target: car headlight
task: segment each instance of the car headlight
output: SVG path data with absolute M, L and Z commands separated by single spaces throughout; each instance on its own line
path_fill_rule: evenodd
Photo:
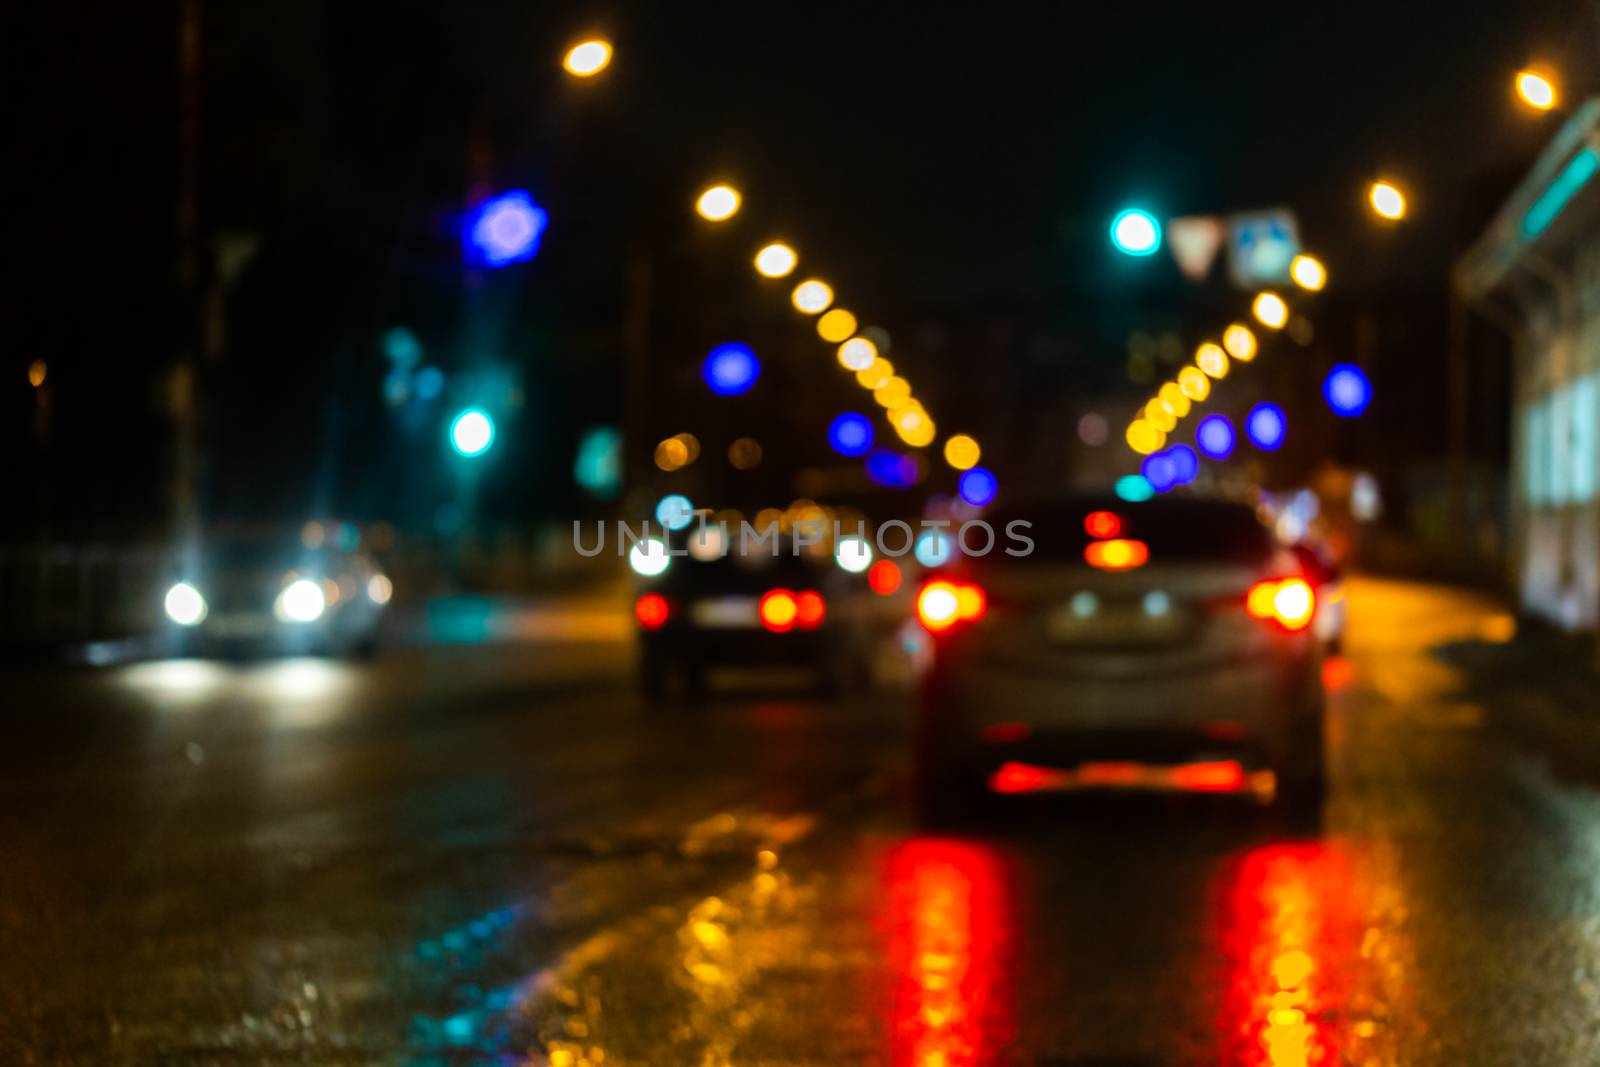
M 169 588 L 164 597 L 164 608 L 167 615 L 172 621 L 182 626 L 195 626 L 204 619 L 208 609 L 204 598 L 196 587 L 187 582 L 180 581 Z
M 326 607 L 326 597 L 320 585 L 311 579 L 298 579 L 290 584 L 280 593 L 274 606 L 275 615 L 282 621 L 300 623 L 313 622 L 322 616 Z

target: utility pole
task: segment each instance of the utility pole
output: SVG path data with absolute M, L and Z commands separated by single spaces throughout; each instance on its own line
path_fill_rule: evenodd
M 199 217 L 198 199 L 200 123 L 201 0 L 180 0 L 178 34 L 179 95 L 178 182 L 176 225 L 178 271 L 176 359 L 169 375 L 168 404 L 176 427 L 169 497 L 174 528 L 181 543 L 191 543 L 198 531 L 197 484 L 197 351 L 201 336 Z

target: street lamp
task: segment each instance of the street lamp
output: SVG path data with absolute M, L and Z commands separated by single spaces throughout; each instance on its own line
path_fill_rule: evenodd
M 574 77 L 585 78 L 591 77 L 601 72 L 609 65 L 613 52 L 611 44 L 606 40 L 599 38 L 591 38 L 578 43 L 567 52 L 563 60 L 563 68 Z
M 709 221 L 720 222 L 732 217 L 739 210 L 741 199 L 737 190 L 727 184 L 717 184 L 708 188 L 701 193 L 696 202 L 696 210 L 701 216 Z
M 1234 323 L 1227 327 L 1223 335 L 1223 345 L 1227 355 L 1241 362 L 1249 362 L 1255 357 L 1257 350 L 1257 342 L 1251 331 L 1244 324 Z
M 1521 100 L 1530 107 L 1540 111 L 1548 111 L 1556 105 L 1557 95 L 1553 82 L 1547 77 L 1531 70 L 1523 70 L 1515 76 L 1515 89 Z
M 1154 254 L 1160 247 L 1162 236 L 1160 222 L 1150 213 L 1142 209 L 1130 208 L 1117 213 L 1111 224 L 1110 231 L 1111 241 L 1116 249 L 1124 254 L 1136 257 L 1144 257 Z
M 1255 299 L 1252 305 L 1252 314 L 1261 324 L 1272 329 L 1280 329 L 1288 322 L 1288 307 L 1282 298 L 1275 293 L 1263 290 Z
M 1381 180 L 1373 182 L 1369 188 L 1369 201 L 1374 211 L 1384 219 L 1397 220 L 1403 218 L 1406 212 L 1406 200 L 1400 189 L 1391 182 Z
M 1326 285 L 1326 269 L 1320 261 L 1310 255 L 1302 254 L 1293 258 L 1290 268 L 1291 279 L 1300 287 L 1313 292 L 1319 291 Z
M 759 249 L 754 261 L 757 271 L 766 278 L 779 278 L 787 276 L 795 269 L 798 257 L 792 248 L 781 242 L 773 242 Z
M 832 303 L 833 293 L 828 284 L 816 279 L 809 279 L 800 283 L 792 292 L 792 301 L 796 309 L 806 314 L 820 314 Z
M 494 438 L 494 425 L 489 415 L 480 408 L 468 408 L 457 414 L 451 423 L 449 436 L 451 445 L 458 454 L 468 458 L 480 456 L 489 450 Z

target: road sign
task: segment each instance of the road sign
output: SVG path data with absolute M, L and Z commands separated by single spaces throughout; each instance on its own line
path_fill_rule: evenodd
M 1183 275 L 1192 282 L 1202 282 L 1209 273 L 1226 233 L 1226 227 L 1220 218 L 1213 216 L 1196 216 L 1173 219 L 1168 223 L 1168 239 L 1174 259 Z
M 1267 285 L 1280 285 L 1288 282 L 1291 262 L 1301 252 L 1295 215 L 1287 207 L 1236 214 L 1229 218 L 1229 276 L 1234 285 L 1243 289 L 1254 289 Z

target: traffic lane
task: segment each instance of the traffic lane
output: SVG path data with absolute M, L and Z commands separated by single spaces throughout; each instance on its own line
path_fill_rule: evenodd
M 5 683 L 30 715 L 7 717 L 0 834 L 7 858 L 0 967 L 5 1038 L 19 1055 L 100 1063 L 109 1047 L 138 1060 L 252 1062 L 293 1049 L 334 1062 L 349 1048 L 384 1058 L 437 1046 L 460 1048 L 463 1025 L 526 976 L 526 967 L 594 929 L 719 879 L 730 858 L 807 832 L 818 816 L 873 785 L 892 730 L 878 702 L 818 704 L 807 690 L 749 687 L 698 706 L 646 705 L 633 694 L 628 643 L 420 649 L 357 665 L 310 660 L 233 664 L 187 661 L 141 664 L 109 672 L 9 676 Z
M 1423 586 L 1361 580 L 1351 583 L 1349 652 L 1330 669 L 1333 792 L 1323 833 L 1293 836 L 1231 803 L 1011 798 L 956 838 L 914 834 L 890 804 L 864 809 L 857 824 L 822 825 L 807 839 L 751 857 L 739 875 L 706 895 L 630 917 L 543 966 L 516 1004 L 509 1048 L 562 1064 L 723 1062 L 944 1064 L 1031 1063 L 1591 1063 L 1600 1058 L 1600 804 L 1591 790 L 1554 781 L 1536 756 L 1509 745 L 1458 673 L 1428 653 L 1439 644 L 1506 632 L 1504 612 L 1479 597 Z

